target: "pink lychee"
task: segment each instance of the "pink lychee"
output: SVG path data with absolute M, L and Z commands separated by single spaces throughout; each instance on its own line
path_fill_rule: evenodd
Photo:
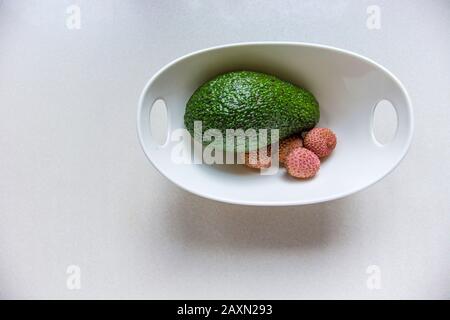
M 293 135 L 280 141 L 279 146 L 279 163 L 284 164 L 286 160 L 286 158 L 292 149 L 295 148 L 302 147 L 303 145 L 302 139 L 300 135 Z
M 259 169 L 264 168 L 269 168 L 271 165 L 271 149 L 270 145 L 268 146 L 267 147 L 267 152 L 262 152 L 259 150 L 252 151 L 247 153 L 245 153 L 244 157 L 245 165 L 251 168 Z
M 285 164 L 287 171 L 291 176 L 304 179 L 313 177 L 319 171 L 320 165 L 320 160 L 316 154 L 311 151 L 307 149 L 302 147 L 298 147 L 291 150 L 286 159 Z
M 303 141 L 304 147 L 315 153 L 319 158 L 325 157 L 331 154 L 335 147 L 337 142 L 336 136 L 330 129 L 326 128 L 314 128 L 306 133 Z

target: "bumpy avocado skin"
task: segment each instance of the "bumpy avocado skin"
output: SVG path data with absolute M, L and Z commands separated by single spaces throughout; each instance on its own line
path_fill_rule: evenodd
M 246 130 L 252 128 L 257 130 L 262 129 L 279 129 L 279 138 L 282 139 L 294 133 L 308 130 L 314 127 L 319 120 L 320 115 L 318 103 L 313 95 L 306 90 L 267 74 L 249 71 L 238 71 L 223 74 L 207 82 L 197 89 L 187 103 L 184 118 L 184 122 L 187 129 L 197 141 L 202 137 L 194 137 L 194 121 L 202 121 L 202 133 L 209 129 L 217 129 L 221 131 L 225 140 L 226 129 L 241 129 Z M 229 151 L 231 147 L 224 144 L 222 148 Z M 270 134 L 267 143 L 271 143 Z M 245 150 L 249 150 L 247 144 Z M 210 142 L 200 141 L 207 144 Z M 233 151 L 237 150 L 235 145 Z

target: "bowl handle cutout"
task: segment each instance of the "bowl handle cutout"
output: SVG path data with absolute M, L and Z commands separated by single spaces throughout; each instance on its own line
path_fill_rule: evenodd
M 412 109 L 406 93 L 404 96 L 400 95 L 395 95 L 389 98 L 384 98 L 375 102 L 371 110 L 370 124 L 370 128 L 372 139 L 375 145 L 381 148 L 394 148 L 406 151 L 408 148 L 412 137 L 413 127 L 413 120 Z
M 170 121 L 169 122 L 170 112 L 165 99 L 158 96 L 154 96 L 147 88 L 140 97 L 138 108 L 138 133 L 144 149 L 153 148 L 164 148 L 169 143 Z
M 155 143 L 161 146 L 165 146 L 168 136 L 168 126 L 167 107 L 166 103 L 164 99 L 158 98 L 160 99 L 155 100 L 152 105 L 150 111 L 149 119 L 151 136 Z
M 372 131 L 372 136 L 376 143 L 380 145 L 385 145 L 391 142 L 395 137 L 397 132 L 398 126 L 398 118 L 396 109 L 392 103 L 389 100 L 383 99 L 376 103 L 372 112 L 372 123 L 371 127 Z

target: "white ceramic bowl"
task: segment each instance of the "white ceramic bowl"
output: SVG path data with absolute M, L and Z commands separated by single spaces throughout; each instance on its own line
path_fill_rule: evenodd
M 410 100 L 404 87 L 393 74 L 378 64 L 358 54 L 327 46 L 303 43 L 264 42 L 234 44 L 206 49 L 186 55 L 168 64 L 149 80 L 142 93 L 138 109 L 138 135 L 145 154 L 153 165 L 167 178 L 182 188 L 200 196 L 224 202 L 249 205 L 277 206 L 311 204 L 344 197 L 361 190 L 380 180 L 397 166 L 408 150 L 413 132 L 413 118 Z M 305 88 L 314 94 L 320 104 L 321 118 L 318 126 L 330 127 L 338 136 L 338 144 L 332 155 L 322 163 L 319 173 L 313 179 L 302 181 L 289 177 L 282 168 L 276 175 L 262 175 L 241 165 L 176 164 L 171 159 L 171 153 L 175 143 L 168 138 L 163 145 L 158 145 L 152 137 L 149 118 L 151 108 L 157 99 L 163 99 L 167 105 L 168 131 L 184 127 L 183 120 L 186 103 L 191 95 L 200 85 L 219 74 L 235 70 L 253 70 L 271 74 Z M 373 133 L 373 116 L 375 107 L 382 98 L 390 101 L 395 108 L 398 120 L 396 133 L 392 141 L 386 145 L 378 144 Z

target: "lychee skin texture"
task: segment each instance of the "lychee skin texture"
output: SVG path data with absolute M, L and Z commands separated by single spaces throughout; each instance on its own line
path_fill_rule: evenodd
M 300 135 L 293 135 L 280 141 L 279 146 L 279 163 L 284 164 L 289 153 L 292 149 L 302 147 L 303 143 L 302 139 Z
M 259 150 L 251 152 L 245 153 L 244 157 L 245 165 L 248 167 L 256 169 L 269 168 L 271 165 L 271 150 L 270 146 L 267 146 L 267 152 L 260 152 Z
M 319 158 L 325 157 L 331 154 L 335 147 L 337 142 L 336 136 L 330 129 L 326 128 L 314 128 L 308 132 L 305 136 L 303 141 L 304 147 L 315 153 Z
M 320 160 L 318 156 L 311 151 L 305 148 L 301 147 L 292 149 L 286 159 L 285 166 L 289 174 L 294 177 L 304 179 L 310 178 L 316 175 L 320 168 Z

